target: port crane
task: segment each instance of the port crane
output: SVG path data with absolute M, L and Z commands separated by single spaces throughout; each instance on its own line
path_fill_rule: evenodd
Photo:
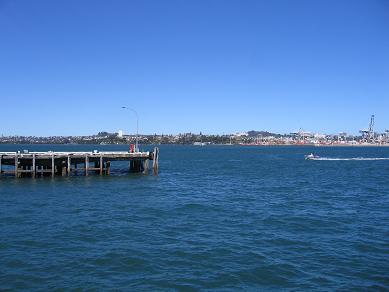
M 375 116 L 373 115 L 371 115 L 370 123 L 369 124 L 369 128 L 364 130 L 360 130 L 360 133 L 362 133 L 362 138 L 366 141 L 370 142 L 374 140 L 374 130 Z

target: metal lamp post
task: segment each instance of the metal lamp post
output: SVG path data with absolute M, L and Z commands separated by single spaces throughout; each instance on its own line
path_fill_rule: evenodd
M 138 146 L 138 138 L 139 122 L 139 117 L 137 112 L 133 109 L 126 106 L 122 106 L 122 109 L 124 109 L 132 111 L 134 113 L 135 113 L 137 121 L 136 122 L 136 138 L 135 151 L 137 152 L 139 151 Z

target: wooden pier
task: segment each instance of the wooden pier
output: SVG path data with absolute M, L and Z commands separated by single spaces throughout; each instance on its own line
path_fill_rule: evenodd
M 129 161 L 129 171 L 131 172 L 148 174 L 150 170 L 150 161 L 152 161 L 152 167 L 154 175 L 158 175 L 158 171 L 159 149 L 155 147 L 153 152 L 100 152 L 96 151 L 90 152 L 30 152 L 26 151 L 20 152 L 0 152 L 0 176 L 7 175 L 12 175 L 16 177 L 30 177 L 34 178 L 38 176 L 70 176 L 74 174 L 81 174 L 87 176 L 92 173 L 100 175 L 110 175 L 112 161 Z

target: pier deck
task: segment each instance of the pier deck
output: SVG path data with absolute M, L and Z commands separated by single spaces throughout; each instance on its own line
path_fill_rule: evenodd
M 91 172 L 101 175 L 110 175 L 111 161 L 129 161 L 129 172 L 142 172 L 148 175 L 150 167 L 150 161 L 153 161 L 153 174 L 158 175 L 158 169 L 159 149 L 155 147 L 153 152 L 124 152 L 119 151 L 111 152 L 100 152 L 96 151 L 90 152 L 55 152 L 51 151 L 45 152 L 0 152 L 0 176 L 5 175 L 13 175 L 16 177 L 21 177 L 26 176 L 30 177 L 43 176 L 69 176 L 75 173 L 83 173 L 86 177 Z

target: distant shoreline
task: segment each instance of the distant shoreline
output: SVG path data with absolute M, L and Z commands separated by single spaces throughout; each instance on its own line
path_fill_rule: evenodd
M 344 145 L 337 144 L 329 145 L 306 144 L 269 144 L 267 145 L 235 145 L 238 146 L 243 146 L 248 147 L 261 146 L 265 147 L 274 146 L 296 147 L 319 147 L 317 148 L 324 147 L 328 147 L 326 148 L 333 147 L 359 147 L 357 148 L 364 147 L 389 147 L 389 144 L 383 144 L 379 145 L 369 144 L 362 145 L 358 144 L 354 145 L 350 144 Z
M 210 146 L 231 146 L 235 147 L 239 146 L 244 147 L 319 147 L 317 148 L 324 147 L 359 147 L 357 148 L 364 147 L 389 147 L 389 144 L 307 144 L 247 144 L 219 144 L 197 145 L 190 144 L 172 143 L 163 143 L 159 144 L 149 143 L 143 143 L 139 145 L 146 146 L 154 146 L 158 145 L 159 146 L 163 145 L 182 146 L 191 146 L 200 148 Z M 0 143 L 0 146 L 5 145 L 51 145 L 74 146 L 85 146 L 89 145 L 94 146 L 127 146 L 132 143 L 108 144 L 98 144 L 90 143 L 92 144 L 82 143 L 22 143 Z
M 334 145 L 314 145 L 312 146 L 319 147 L 389 147 L 389 144 L 353 144 L 336 144 Z

